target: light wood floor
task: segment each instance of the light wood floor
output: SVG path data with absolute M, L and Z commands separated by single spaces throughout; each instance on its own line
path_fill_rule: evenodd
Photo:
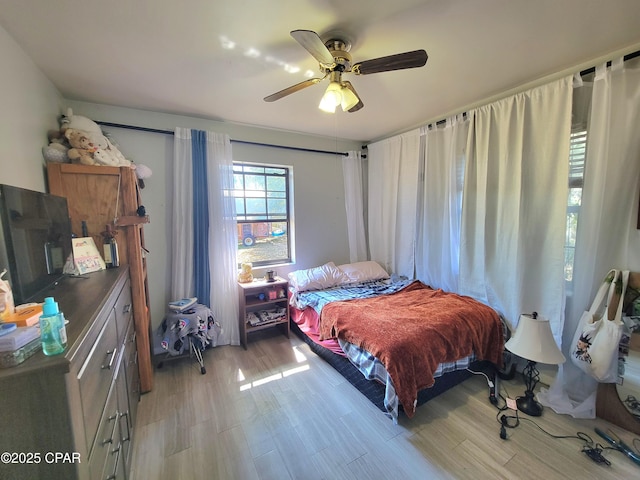
M 582 442 L 574 439 L 552 439 L 528 421 L 508 431 L 508 440 L 500 439 L 495 407 L 489 404 L 485 377 L 475 376 L 419 408 L 411 420 L 402 415 L 396 426 L 344 379 L 294 335 L 289 340 L 274 330 L 252 338 L 247 352 L 240 347 L 223 346 L 204 352 L 207 374 L 201 375 L 197 364 L 187 358 L 165 363 L 162 369 L 156 369 L 154 390 L 142 397 L 138 412 L 131 474 L 134 480 L 159 479 L 239 479 L 461 479 L 620 479 L 640 478 L 640 468 L 618 452 L 609 450 L 604 453 L 613 464 L 609 467 L 596 465 L 581 452 Z M 597 440 L 593 427 L 611 428 L 631 445 L 633 437 L 629 433 L 600 420 L 576 420 L 545 409 L 543 416 L 535 419 L 541 427 L 556 435 L 572 435 L 581 430 Z M 514 381 L 502 383 L 514 397 L 523 393 L 522 385 Z

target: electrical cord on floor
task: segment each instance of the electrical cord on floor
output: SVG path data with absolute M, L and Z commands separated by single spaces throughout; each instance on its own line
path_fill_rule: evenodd
M 471 368 L 466 368 L 467 371 L 475 375 L 483 375 L 485 378 L 489 387 L 489 392 L 490 390 L 489 397 L 490 403 L 497 407 L 498 401 L 496 395 L 495 388 L 495 384 L 490 378 L 487 374 L 482 371 L 476 371 L 469 369 Z
M 583 442 L 582 450 L 593 462 L 604 465 L 610 466 L 611 462 L 604 457 L 601 453 L 606 449 L 613 449 L 594 442 L 592 438 L 587 434 L 579 431 L 574 435 L 556 435 L 549 432 L 544 429 L 534 421 L 528 418 L 520 417 L 516 408 L 513 415 L 508 415 L 502 412 L 510 408 L 509 407 L 505 398 L 500 392 L 498 396 L 505 404 L 500 407 L 496 404 L 497 411 L 496 419 L 500 425 L 500 438 L 504 440 L 508 440 L 507 429 L 514 429 L 518 427 L 522 421 L 530 422 L 541 431 L 552 438 L 557 439 L 577 439 Z M 509 397 L 506 387 L 502 386 L 508 399 Z

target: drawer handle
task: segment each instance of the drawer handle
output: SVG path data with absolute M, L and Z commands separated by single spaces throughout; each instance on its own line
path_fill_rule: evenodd
M 102 445 L 113 443 L 113 439 L 115 432 L 116 427 L 118 422 L 114 422 L 110 436 L 110 438 L 102 440 Z M 118 412 L 116 411 L 114 415 L 109 416 L 108 419 L 109 422 L 113 421 L 118 418 Z
M 109 363 L 105 365 L 103 364 L 100 369 L 107 369 L 111 370 L 114 361 L 116 356 L 117 350 L 117 348 L 113 348 L 115 349 L 106 352 L 106 356 L 111 356 L 109 360 Z
M 128 304 L 123 307 L 123 313 L 125 313 L 125 314 L 130 312 L 131 310 L 131 304 Z
M 131 334 L 129 342 L 132 343 L 134 343 L 136 339 L 136 333 L 134 330 L 132 334 Z
M 117 475 L 120 458 L 121 445 L 119 444 L 117 448 L 112 451 L 111 453 L 117 455 L 116 459 L 114 463 L 114 469 L 111 475 L 106 478 L 106 480 L 113 480 L 117 479 Z
M 127 434 L 126 438 L 121 438 L 121 442 L 123 443 L 131 440 L 131 434 L 129 424 L 129 413 L 128 411 L 123 413 L 119 416 L 122 418 L 124 417 L 126 421 L 127 433 Z

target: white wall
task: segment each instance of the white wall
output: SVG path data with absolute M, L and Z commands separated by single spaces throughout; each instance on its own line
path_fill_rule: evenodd
M 1 26 L 0 28 L 0 123 L 0 182 L 42 191 L 46 190 L 46 178 L 41 150 L 47 143 L 46 131 L 58 127 L 57 116 L 66 111 L 67 103 L 77 113 L 98 120 L 169 130 L 179 126 L 228 133 L 232 139 L 335 151 L 357 150 L 361 145 L 329 139 L 192 118 L 70 101 L 65 102 L 59 92 Z M 331 260 L 338 262 L 348 262 L 348 246 L 344 208 L 342 171 L 339 157 L 235 144 L 233 150 L 236 160 L 280 163 L 293 166 L 295 181 L 295 209 L 297 252 L 295 268 L 307 268 Z M 154 134 L 114 128 L 104 128 L 112 133 L 126 155 L 138 163 L 143 163 L 153 168 L 154 174 L 143 191 L 143 199 L 153 222 L 145 227 L 146 242 L 151 252 L 149 263 L 149 277 L 152 301 L 152 315 L 154 326 L 160 322 L 168 299 L 168 281 L 170 273 L 166 268 L 169 249 L 167 240 L 170 227 L 169 171 L 174 142 L 170 135 Z M 640 229 L 631 231 L 630 268 L 640 270 Z M 285 274 L 294 267 L 277 269 L 279 274 Z
M 344 142 L 322 137 L 305 136 L 288 132 L 258 128 L 188 117 L 73 101 L 67 101 L 74 113 L 99 121 L 172 131 L 177 127 L 194 128 L 230 134 L 234 160 L 270 163 L 292 166 L 294 179 L 294 203 L 295 265 L 280 266 L 274 269 L 282 276 L 295 269 L 316 266 L 326 262 L 347 263 L 349 258 L 342 166 L 342 156 L 322 154 L 243 144 L 232 140 L 274 144 L 329 151 L 360 150 L 361 144 L 353 142 Z M 153 176 L 145 181 L 145 188 L 141 191 L 143 202 L 152 222 L 144 227 L 146 247 L 151 251 L 148 261 L 148 272 L 151 300 L 152 323 L 156 326 L 161 322 L 169 298 L 170 264 L 168 260 L 171 249 L 170 241 L 172 201 L 170 172 L 173 155 L 173 136 L 160 133 L 152 133 L 114 127 L 102 127 L 115 139 L 123 153 L 134 162 L 147 165 L 153 170 Z
M 0 183 L 12 185 L 39 191 L 46 191 L 43 157 L 40 149 L 48 144 L 46 131 L 58 128 L 58 116 L 62 111 L 63 99 L 59 92 L 4 29 L 0 26 L 0 104 L 2 108 L 0 112 Z

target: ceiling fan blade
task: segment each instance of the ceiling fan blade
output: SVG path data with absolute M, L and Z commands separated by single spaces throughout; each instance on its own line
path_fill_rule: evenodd
M 332 55 L 320 38 L 316 32 L 308 30 L 295 30 L 290 32 L 291 36 L 317 60 L 322 64 L 326 65 L 330 65 L 334 64 L 334 59 Z
M 355 112 L 359 110 L 364 107 L 364 105 L 360 97 L 357 93 L 351 82 L 347 81 L 343 81 L 343 86 L 351 91 L 358 99 L 358 103 L 349 109 L 348 112 L 351 113 Z
M 425 50 L 418 50 L 392 55 L 364 61 L 353 65 L 352 72 L 358 75 L 363 75 L 388 71 L 420 67 L 425 65 L 428 57 Z
M 264 97 L 264 101 L 268 102 L 272 102 L 280 99 L 284 97 L 297 92 L 303 89 L 316 84 L 323 80 L 323 78 L 312 78 L 294 85 L 293 85 L 271 95 Z

